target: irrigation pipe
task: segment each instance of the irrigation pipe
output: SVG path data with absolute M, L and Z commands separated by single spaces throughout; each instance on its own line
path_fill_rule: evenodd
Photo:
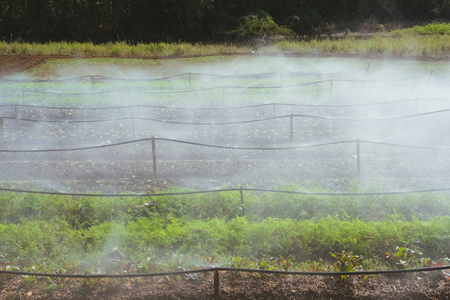
M 37 80 L 21 79 L 0 79 L 0 82 L 4 81 L 6 82 L 29 83 L 53 82 L 72 81 L 95 78 L 96 79 L 102 79 L 119 81 L 138 82 L 153 81 L 157 81 L 190 75 L 205 76 L 211 77 L 230 78 L 241 78 L 268 77 L 272 75 L 285 74 L 291 74 L 303 76 L 326 76 L 344 74 L 363 71 L 367 71 L 367 67 L 363 69 L 360 69 L 342 72 L 322 73 L 315 73 L 293 72 L 277 72 L 259 73 L 247 74 L 225 75 L 218 74 L 198 73 L 194 72 L 177 74 L 169 76 L 164 77 L 152 78 L 119 78 L 109 77 L 101 75 L 87 75 L 76 77 L 71 78 L 51 79 Z
M 20 193 L 31 194 L 57 195 L 62 196 L 88 197 L 135 197 L 172 196 L 186 195 L 203 194 L 210 193 L 229 192 L 240 191 L 240 189 L 222 189 L 214 190 L 192 191 L 187 192 L 167 193 L 145 193 L 123 194 L 101 194 L 79 193 L 52 192 L 42 191 L 36 191 L 16 189 L 4 188 L 0 188 L 0 191 Z
M 377 81 L 350 79 L 325 79 L 327 80 L 322 80 L 304 83 L 298 84 L 287 85 L 267 86 L 218 86 L 206 88 L 171 91 L 136 91 L 136 93 L 155 94 L 167 94 L 186 93 L 190 93 L 209 90 L 218 89 L 278 89 L 300 87 L 313 85 L 322 83 L 333 82 L 342 82 L 377 83 L 381 83 L 395 85 L 400 85 L 397 83 L 386 81 Z M 65 93 L 33 90 L 25 90 L 22 92 L 35 93 L 54 95 L 85 95 L 92 94 L 113 93 L 117 93 L 122 92 L 117 90 L 111 91 L 104 91 L 85 93 L 75 93 L 63 92 Z M 408 85 L 401 85 L 404 86 L 410 86 Z
M 443 188 L 441 188 L 418 190 L 400 191 L 374 192 L 346 193 L 334 192 L 327 193 L 321 192 L 297 191 L 290 191 L 249 188 L 236 188 L 212 190 L 191 191 L 187 192 L 157 193 L 144 193 L 122 194 L 103 194 L 97 193 L 93 194 L 89 193 L 71 193 L 61 192 L 39 191 L 26 190 L 7 188 L 0 188 L 0 191 L 29 194 L 37 194 L 80 197 L 149 197 L 172 196 L 189 195 L 213 193 L 249 191 L 269 193 L 295 194 L 298 195 L 321 196 L 378 196 L 393 195 L 414 194 L 418 194 L 450 191 L 450 187 Z
M 291 150 L 323 146 L 339 144 L 353 143 L 358 141 L 353 140 L 332 142 L 319 144 L 298 146 L 286 147 L 241 147 L 225 146 L 200 143 L 186 141 L 173 139 L 163 138 L 154 138 L 154 141 L 155 140 L 172 142 L 191 145 L 198 146 L 213 148 L 236 150 L 243 150 L 266 151 Z M 58 152 L 73 151 L 88 150 L 100 148 L 105 148 L 119 146 L 129 144 L 137 143 L 147 141 L 152 141 L 153 138 L 143 138 L 144 139 L 133 140 L 103 145 L 91 146 L 84 147 L 47 149 L 24 149 L 20 150 L 4 149 L 0 149 L 0 153 L 27 153 L 50 152 Z
M 287 275 L 319 276 L 346 276 L 369 275 L 394 274 L 403 273 L 412 273 L 445 270 L 450 269 L 450 266 L 440 266 L 438 267 L 432 267 L 408 269 L 392 270 L 359 271 L 351 272 L 318 272 L 296 271 L 289 271 L 267 270 L 255 269 L 237 268 L 219 267 L 191 270 L 171 272 L 146 273 L 124 274 L 64 274 L 42 273 L 15 271 L 6 271 L 0 270 L 0 274 L 31 276 L 46 277 L 69 278 L 111 278 L 144 277 L 170 276 L 177 275 L 183 275 L 196 273 L 219 272 L 223 271 L 228 272 L 240 272 L 257 273 Z
M 313 107 L 328 108 L 351 107 L 364 106 L 385 105 L 417 101 L 450 101 L 450 99 L 438 98 L 413 98 L 409 99 L 405 99 L 379 102 L 344 104 L 305 104 L 283 103 L 275 102 L 242 106 L 227 106 L 217 107 L 213 106 L 209 107 L 179 107 L 156 105 L 151 105 L 139 104 L 115 106 L 91 107 L 60 106 L 48 106 L 24 104 L 0 104 L 0 107 L 15 107 L 19 108 L 23 107 L 28 108 L 63 110 L 105 110 L 139 108 L 150 108 L 157 109 L 178 110 L 228 110 L 264 107 L 280 106 L 299 107 Z
M 172 142 L 191 145 L 212 148 L 235 150 L 267 151 L 292 150 L 325 146 L 341 144 L 356 143 L 367 143 L 376 144 L 406 148 L 417 149 L 440 150 L 450 150 L 450 147 L 439 147 L 417 146 L 379 142 L 375 141 L 355 140 L 349 140 L 307 145 L 284 147 L 249 147 L 227 146 L 207 144 L 174 139 L 154 137 L 154 141 L 163 141 Z M 127 141 L 102 145 L 68 148 L 42 149 L 0 149 L 0 153 L 31 153 L 54 152 L 60 152 L 88 150 L 112 147 L 149 141 L 153 141 L 153 138 L 144 138 L 140 139 Z
M 263 122 L 279 119 L 291 118 L 295 117 L 315 119 L 334 121 L 368 122 L 379 121 L 387 121 L 407 119 L 437 114 L 450 112 L 450 109 L 434 111 L 403 116 L 380 118 L 369 118 L 365 119 L 357 118 L 340 118 L 299 114 L 283 115 L 264 118 L 239 121 L 223 122 L 192 122 L 174 121 L 163 119 L 159 119 L 139 117 L 125 117 L 110 119 L 100 119 L 78 120 L 69 119 L 59 120 L 51 120 L 35 119 L 21 118 L 6 116 L 0 118 L 11 120 L 26 121 L 30 122 L 47 123 L 91 123 L 112 122 L 128 120 L 138 120 L 156 122 L 169 124 L 184 125 L 211 126 L 233 125 Z

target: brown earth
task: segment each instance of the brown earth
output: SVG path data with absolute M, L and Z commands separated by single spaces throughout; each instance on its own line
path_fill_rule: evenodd
M 392 276 L 379 275 L 366 278 L 357 276 L 344 280 L 337 278 L 314 276 L 261 275 L 250 273 L 240 273 L 220 272 L 220 299 L 450 299 L 450 279 L 441 270 L 427 273 L 417 273 Z M 0 275 L 0 299 L 179 299 L 214 299 L 214 286 L 212 273 L 201 276 L 156 277 L 123 279 L 57 279 L 24 277 L 20 276 Z M 0 78 L 4 76 L 25 71 L 51 59 L 65 57 L 57 56 L 44 56 L 12 55 L 10 56 L 0 56 Z
M 30 69 L 39 65 L 50 59 L 60 58 L 64 58 L 64 56 L 40 55 L 0 55 L 0 78 L 9 75 L 22 72 L 26 70 Z
M 359 276 L 354 276 L 344 280 L 338 277 L 273 275 L 250 273 L 219 272 L 219 299 L 371 299 L 450 299 L 450 281 L 444 278 L 440 270 L 430 273 L 397 275 Z M 69 299 L 73 300 L 90 299 L 215 299 L 213 272 L 202 275 L 192 275 L 149 277 L 122 279 L 105 278 L 62 279 L 39 278 L 35 283 L 20 276 L 12 277 L 0 276 L 0 299 Z

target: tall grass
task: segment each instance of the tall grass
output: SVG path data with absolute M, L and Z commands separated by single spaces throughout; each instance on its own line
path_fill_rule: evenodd
M 426 32 L 432 29 L 413 29 L 395 32 L 389 36 L 376 36 L 366 39 L 353 38 L 300 41 L 283 41 L 275 44 L 262 47 L 257 50 L 245 45 L 221 44 L 157 43 L 143 44 L 145 43 L 131 44 L 121 42 L 100 44 L 69 42 L 63 42 L 42 44 L 11 42 L 0 42 L 0 55 L 58 55 L 76 57 L 89 57 L 146 58 L 169 57 L 198 56 L 235 54 L 249 53 L 253 50 L 257 53 L 283 53 L 344 55 L 405 56 L 441 58 L 450 56 L 450 34 L 406 34 L 410 32 Z M 446 26 L 436 32 L 441 31 L 450 26 Z
M 314 40 L 307 42 L 294 42 L 284 41 L 272 46 L 260 50 L 263 52 L 271 52 L 276 51 L 292 53 L 319 54 L 340 54 L 384 56 L 403 56 L 426 57 L 441 58 L 450 56 L 450 35 L 434 35 L 412 36 L 405 35 L 401 37 L 388 37 L 378 36 L 368 39 L 360 39 L 352 38 L 337 40 L 328 39 L 320 41 Z
M 428 24 L 424 26 L 418 26 L 418 25 L 411 28 L 403 29 L 396 30 L 392 32 L 391 36 L 418 35 L 446 35 L 450 34 L 450 23 L 435 23 L 431 24 Z
M 185 56 L 202 55 L 211 55 L 243 52 L 250 51 L 250 48 L 243 46 L 238 46 L 230 44 L 201 44 L 179 43 L 154 43 L 146 44 L 142 43 L 134 44 L 128 44 L 124 42 L 110 42 L 101 44 L 70 42 L 55 42 L 43 44 L 33 43 L 8 42 L 0 41 L 0 55 L 12 55 L 16 54 L 29 55 L 57 55 L 81 57 L 134 57 L 138 58 L 155 57 Z

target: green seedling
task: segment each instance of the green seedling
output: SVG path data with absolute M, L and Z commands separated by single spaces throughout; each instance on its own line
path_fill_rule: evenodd
M 336 260 L 333 265 L 333 270 L 336 272 L 353 272 L 361 268 L 362 262 L 362 258 L 359 257 L 350 252 L 348 252 L 336 253 L 338 252 L 330 253 L 331 256 L 336 259 Z M 345 281 L 347 278 L 347 276 L 341 274 L 341 278 Z

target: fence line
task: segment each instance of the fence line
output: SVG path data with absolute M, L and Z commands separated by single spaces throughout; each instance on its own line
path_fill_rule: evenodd
M 334 145 L 340 144 L 359 143 L 375 144 L 413 149 L 442 150 L 450 150 L 450 147 L 415 146 L 411 145 L 389 143 L 383 142 L 355 139 L 357 140 L 348 140 L 306 145 L 279 147 L 253 147 L 231 146 L 218 145 L 194 142 L 175 139 L 156 137 L 145 138 L 126 141 L 102 145 L 88 146 L 84 147 L 64 148 L 42 149 L 0 149 L 0 153 L 28 153 L 51 152 L 64 152 L 88 150 L 112 147 L 149 141 L 155 140 L 156 141 L 164 141 L 211 148 L 234 150 L 266 151 L 294 150 L 301 149 Z
M 120 78 L 101 75 L 86 75 L 72 78 L 50 79 L 8 79 L 4 78 L 0 79 L 0 82 L 21 83 L 53 83 L 71 81 L 79 81 L 85 79 L 87 79 L 91 81 L 93 87 L 95 87 L 95 83 L 98 82 L 107 80 L 112 81 L 135 82 L 150 82 L 161 81 L 179 77 L 188 76 L 189 84 L 191 87 L 192 75 L 219 78 L 233 78 L 237 79 L 248 78 L 265 78 L 274 77 L 272 78 L 280 77 L 280 83 L 283 84 L 283 78 L 290 77 L 313 76 L 322 77 L 339 75 L 366 71 L 366 76 L 367 74 L 368 68 L 342 72 L 321 73 L 288 71 L 260 73 L 227 75 L 202 73 L 194 72 L 182 73 L 169 76 L 154 78 Z M 348 79 L 336 79 L 334 80 L 357 82 L 369 82 L 390 83 L 394 81 L 403 81 L 422 78 L 430 78 L 430 74 L 425 75 L 421 75 L 409 77 L 393 79 L 356 80 Z
M 343 272 L 330 272 L 294 271 L 269 270 L 255 269 L 222 267 L 207 268 L 201 269 L 169 272 L 147 273 L 125 274 L 64 274 L 42 273 L 15 271 L 10 271 L 0 270 L 0 274 L 31 276 L 47 277 L 68 278 L 115 278 L 138 277 L 155 277 L 162 276 L 183 275 L 195 273 L 220 272 L 220 271 L 239 272 L 274 274 L 292 275 L 313 276 L 347 276 L 370 275 L 392 274 L 405 273 L 412 273 L 445 270 L 450 269 L 450 266 L 445 265 L 441 266 L 420 268 L 406 269 L 382 270 L 365 271 Z
M 295 271 L 264 270 L 258 269 L 237 268 L 225 267 L 217 267 L 200 269 L 169 272 L 147 273 L 121 274 L 64 274 L 44 273 L 13 271 L 8 271 L 0 270 L 0 274 L 15 276 L 23 275 L 24 276 L 45 277 L 60 278 L 125 278 L 148 277 L 175 276 L 197 273 L 214 273 L 213 282 L 213 289 L 214 299 L 216 300 L 220 299 L 220 272 L 252 273 L 263 274 L 281 275 L 304 276 L 321 276 L 332 277 L 349 276 L 393 274 L 438 271 L 442 271 L 450 269 L 450 266 L 438 266 L 434 267 L 430 267 L 409 269 L 385 270 L 344 272 L 327 272 Z
M 42 191 L 25 190 L 12 188 L 4 188 L 0 187 L 0 191 L 5 192 L 9 192 L 29 194 L 37 194 L 63 196 L 86 197 L 151 197 L 174 196 L 190 195 L 229 192 L 240 192 L 241 200 L 241 205 L 243 205 L 243 192 L 247 191 L 254 192 L 288 194 L 301 195 L 316 196 L 344 196 L 348 197 L 355 196 L 379 196 L 394 195 L 419 194 L 441 192 L 446 192 L 450 191 L 450 187 L 417 190 L 376 192 L 356 192 L 352 193 L 338 192 L 327 192 L 292 191 L 268 189 L 252 188 L 243 188 L 245 187 L 223 189 L 177 192 L 155 193 L 136 193 L 122 194 L 78 193 Z
M 350 79 L 345 79 L 333 78 L 331 79 L 321 80 L 298 84 L 285 85 L 282 81 L 280 85 L 272 86 L 230 86 L 226 85 L 204 88 L 192 89 L 191 83 L 189 83 L 189 90 L 151 91 L 135 91 L 135 93 L 156 94 L 162 94 L 188 93 L 218 89 L 277 89 L 290 88 L 314 85 L 322 83 L 330 83 L 332 89 L 333 82 L 341 82 L 364 83 L 380 83 L 401 86 L 410 86 L 410 84 L 400 84 L 393 81 L 383 80 L 372 80 Z M 34 90 L 23 90 L 23 93 L 32 93 L 66 95 L 81 95 L 94 94 L 115 93 L 124 92 L 119 90 L 110 91 L 86 92 L 81 93 L 69 92 L 62 93 L 60 92 L 54 92 Z M 405 80 L 409 80 L 412 78 L 406 78 L 402 79 L 397 79 L 397 81 Z M 425 76 L 421 76 L 419 77 L 411 77 L 414 78 L 420 78 Z M 44 81 L 36 81 L 39 82 L 46 82 Z M 93 85 L 94 87 L 94 80 Z
M 214 106 L 208 107 L 180 107 L 157 105 L 138 104 L 114 106 L 92 107 L 59 106 L 32 105 L 30 104 L 0 104 L 0 108 L 5 108 L 10 107 L 15 109 L 16 112 L 20 108 L 30 108 L 56 110 L 109 110 L 132 109 L 149 108 L 153 109 L 176 110 L 208 111 L 233 110 L 237 110 L 250 108 L 269 107 L 273 107 L 275 116 L 276 107 L 281 107 L 285 106 L 289 107 L 328 108 L 339 108 L 350 107 L 367 106 L 386 105 L 409 102 L 415 102 L 416 104 L 421 101 L 441 101 L 450 102 L 450 99 L 440 98 L 411 98 L 409 99 L 405 99 L 379 102 L 344 104 L 306 104 L 284 103 L 275 102 L 259 104 L 238 106 L 226 106 L 218 107 Z
M 57 152 L 69 152 L 105 148 L 151 141 L 152 145 L 152 160 L 153 176 L 157 178 L 157 162 L 156 141 L 161 141 L 178 143 L 202 147 L 221 149 L 236 150 L 261 151 L 281 151 L 302 149 L 352 143 L 356 143 L 356 173 L 359 177 L 361 170 L 361 155 L 360 144 L 363 143 L 397 147 L 414 149 L 431 150 L 450 150 L 450 147 L 415 146 L 364 140 L 352 140 L 331 142 L 298 146 L 276 147 L 249 147 L 227 146 L 193 142 L 174 139 L 156 137 L 152 137 L 109 144 L 92 146 L 68 148 L 44 149 L 0 149 L 0 153 L 34 153 Z M 2 144 L 4 139 L 0 139 Z
M 408 269 L 392 270 L 359 271 L 349 272 L 325 272 L 291 271 L 268 270 L 224 267 L 217 267 L 201 269 L 170 272 L 146 273 L 122 274 L 64 274 L 44 273 L 13 271 L 6 271 L 0 270 L 0 274 L 16 276 L 22 275 L 23 276 L 47 277 L 60 278 L 124 278 L 147 277 L 176 276 L 197 273 L 214 273 L 213 282 L 213 289 L 214 299 L 216 300 L 220 299 L 220 272 L 252 273 L 263 274 L 281 275 L 304 276 L 319 276 L 336 277 L 340 276 L 377 275 L 388 274 L 411 273 L 437 271 L 442 271 L 450 269 L 450 266 L 439 266 L 437 267 L 432 267 Z
M 92 74 L 93 75 L 87 75 L 76 77 L 71 78 L 51 79 L 45 79 L 41 80 L 35 79 L 8 79 L 4 78 L 0 79 L 0 82 L 4 81 L 5 82 L 30 83 L 55 82 L 72 81 L 76 81 L 84 79 L 103 79 L 117 81 L 140 82 L 147 82 L 164 80 L 188 75 L 189 76 L 193 75 L 200 76 L 214 77 L 225 78 L 263 78 L 273 76 L 277 76 L 280 74 L 285 74 L 293 76 L 327 76 L 345 74 L 357 72 L 366 71 L 367 73 L 368 67 L 363 69 L 358 69 L 349 71 L 337 72 L 324 73 L 310 72 L 302 72 L 290 71 L 258 73 L 226 75 L 220 74 L 215 74 L 194 72 L 182 73 L 169 76 L 154 78 L 118 78 Z
M 130 116 L 132 117 L 124 117 L 109 119 L 87 119 L 83 120 L 71 119 L 64 119 L 60 120 L 50 119 L 34 119 L 5 116 L 0 116 L 0 119 L 44 123 L 62 123 L 66 124 L 71 123 L 91 123 L 112 122 L 130 120 L 136 120 L 156 122 L 170 124 L 188 125 L 209 126 L 234 125 L 239 124 L 245 124 L 270 121 L 273 120 L 291 118 L 307 118 L 334 121 L 370 122 L 375 121 L 385 121 L 407 119 L 450 112 L 450 108 L 442 110 L 420 113 L 402 116 L 379 118 L 342 118 L 301 114 L 282 115 L 257 119 L 244 120 L 240 121 L 218 122 L 193 122 L 175 121 L 171 120 L 140 117 Z

